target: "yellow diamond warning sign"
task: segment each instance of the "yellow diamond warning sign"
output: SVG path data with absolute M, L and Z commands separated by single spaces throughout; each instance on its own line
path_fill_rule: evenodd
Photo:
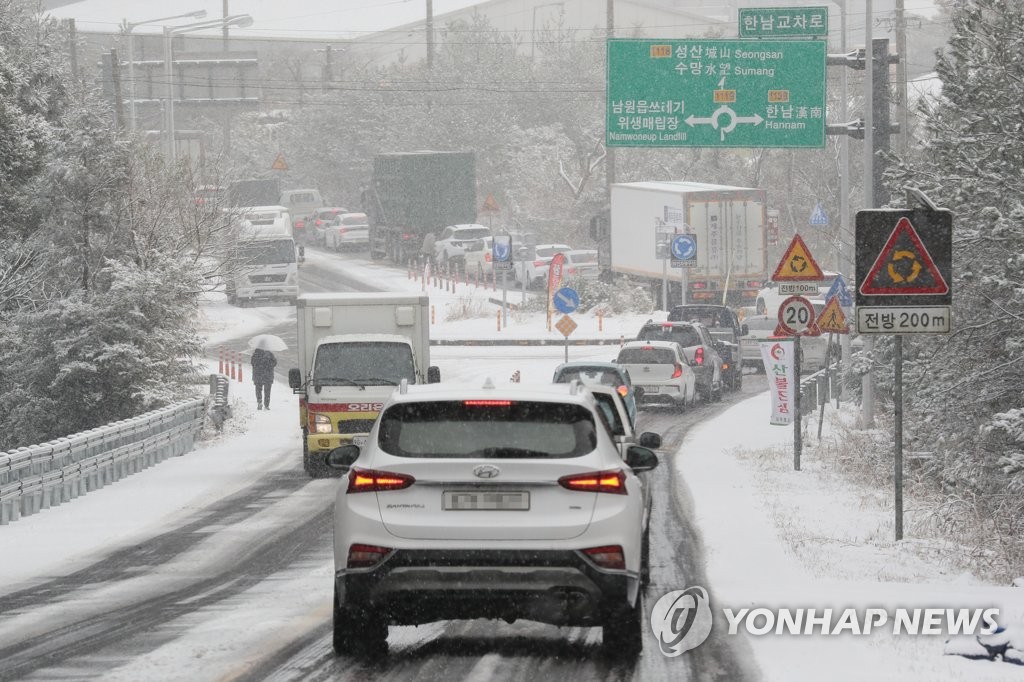
M 572 318 L 567 315 L 563 315 L 557 322 L 555 325 L 556 329 L 563 334 L 563 336 L 568 337 L 578 326 Z
M 828 302 L 819 315 L 817 321 L 817 325 L 821 332 L 830 333 L 845 334 L 849 333 L 849 328 L 846 323 L 846 319 L 838 301 L 838 297 L 834 296 Z
M 795 234 L 790 244 L 779 263 L 771 279 L 776 282 L 811 281 L 824 279 L 824 273 L 816 262 L 799 234 Z

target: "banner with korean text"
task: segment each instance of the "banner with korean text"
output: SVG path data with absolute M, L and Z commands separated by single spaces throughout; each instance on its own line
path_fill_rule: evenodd
M 758 342 L 767 377 L 771 402 L 771 415 L 770 424 L 775 425 L 787 425 L 793 423 L 793 412 L 795 408 L 795 401 L 799 399 L 799 388 L 795 382 L 795 369 L 794 344 L 792 340 L 771 340 Z

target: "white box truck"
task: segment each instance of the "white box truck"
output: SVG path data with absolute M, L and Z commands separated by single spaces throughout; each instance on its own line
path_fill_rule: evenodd
M 288 370 L 289 385 L 300 397 L 300 427 L 303 433 L 303 468 L 314 478 L 331 476 L 324 457 L 333 449 L 348 443 L 361 444 L 370 430 L 385 400 L 404 378 L 409 383 L 437 383 L 440 379 L 439 368 L 430 366 L 429 345 L 429 297 L 425 294 L 375 292 L 371 293 L 320 293 L 299 295 L 296 305 L 298 367 Z
M 646 181 L 613 184 L 611 190 L 609 229 L 610 237 L 610 270 L 650 284 L 655 295 L 660 296 L 664 261 L 657 246 L 659 242 L 671 242 L 674 235 L 686 233 L 696 237 L 696 263 L 686 267 L 687 302 L 705 302 L 740 306 L 753 304 L 767 277 L 766 254 L 767 203 L 765 190 L 691 182 Z M 667 267 L 672 303 L 681 303 L 679 284 L 682 275 L 678 268 Z

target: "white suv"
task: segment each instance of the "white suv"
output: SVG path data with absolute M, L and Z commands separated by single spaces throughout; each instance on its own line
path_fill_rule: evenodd
M 466 245 L 476 240 L 491 237 L 491 231 L 489 227 L 477 224 L 460 224 L 446 227 L 435 241 L 435 250 L 436 260 L 439 264 L 447 266 L 450 260 L 464 257 Z
M 333 643 L 336 653 L 385 653 L 389 625 L 410 625 L 450 619 L 527 619 L 559 626 L 601 626 L 609 654 L 633 658 L 642 648 L 644 620 L 641 604 L 642 545 L 649 523 L 648 488 L 637 474 L 654 468 L 659 461 L 652 449 L 630 444 L 623 455 L 592 393 L 581 384 L 495 384 L 489 378 L 481 384 L 400 385 L 385 404 L 364 446 L 345 445 L 329 453 L 328 465 L 349 472 L 337 494 L 334 516 L 335 581 Z
M 631 377 L 638 407 L 652 402 L 672 405 L 683 411 L 696 403 L 696 375 L 679 344 L 673 341 L 656 340 L 627 342 L 620 350 L 616 362 L 625 367 Z

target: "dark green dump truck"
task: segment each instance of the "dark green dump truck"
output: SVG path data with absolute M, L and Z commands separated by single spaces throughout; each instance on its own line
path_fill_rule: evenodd
M 374 158 L 374 167 L 370 187 L 363 193 L 363 206 L 370 219 L 370 252 L 373 259 L 387 258 L 397 263 L 405 263 L 417 257 L 426 233 L 439 233 L 445 226 L 476 222 L 476 184 L 474 155 L 470 152 L 448 152 L 419 151 L 381 154 Z

